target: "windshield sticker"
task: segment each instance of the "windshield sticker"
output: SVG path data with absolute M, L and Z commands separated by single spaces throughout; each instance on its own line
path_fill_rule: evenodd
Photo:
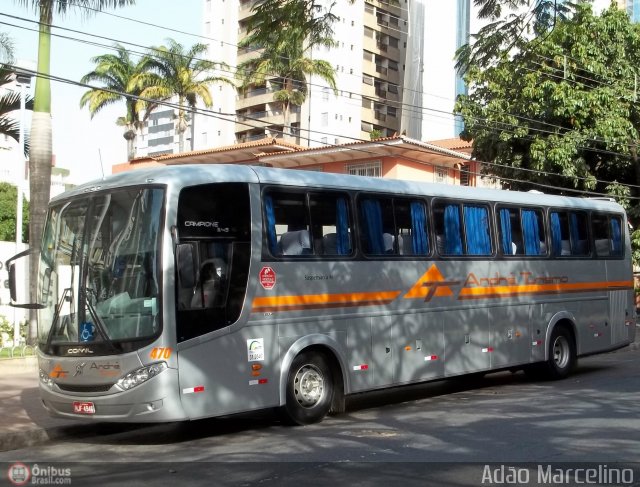
M 248 356 L 248 362 L 260 361 L 264 361 L 264 347 L 263 338 L 258 338 L 256 339 L 251 339 L 247 340 Z
M 95 329 L 95 325 L 90 322 L 85 322 L 81 324 L 80 335 L 80 341 L 85 342 L 93 341 L 94 337 Z

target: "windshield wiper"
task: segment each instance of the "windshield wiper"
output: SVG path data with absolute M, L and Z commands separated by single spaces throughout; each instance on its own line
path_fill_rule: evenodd
M 59 301 L 56 306 L 50 329 L 47 337 L 47 341 L 45 346 L 47 351 L 49 352 L 54 333 L 58 325 L 60 315 L 60 311 L 68 293 L 71 291 L 71 288 L 65 288 Z
M 94 322 L 96 327 L 99 334 L 102 338 L 104 342 L 108 344 L 111 349 L 115 352 L 119 352 L 118 348 L 115 345 L 108 335 L 105 327 L 104 323 L 98 315 L 93 304 L 91 302 L 89 298 L 89 294 L 93 292 L 95 296 L 95 290 L 91 288 L 83 288 L 81 291 L 82 294 L 81 299 L 85 304 Z

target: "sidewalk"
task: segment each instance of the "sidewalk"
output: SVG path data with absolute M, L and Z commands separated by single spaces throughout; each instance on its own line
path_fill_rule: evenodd
M 87 423 L 50 417 L 41 404 L 38 389 L 38 369 L 35 357 L 0 360 L 0 451 L 9 451 L 43 443 L 57 438 L 91 436 L 102 423 Z M 636 336 L 636 341 L 623 350 L 640 350 L 640 328 Z

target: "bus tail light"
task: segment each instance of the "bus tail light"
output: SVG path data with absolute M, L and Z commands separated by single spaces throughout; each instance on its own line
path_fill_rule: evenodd
M 145 382 L 160 373 L 167 368 L 167 364 L 164 362 L 158 362 L 135 370 L 127 374 L 117 381 L 117 385 L 121 387 L 124 390 L 129 390 L 136 386 Z

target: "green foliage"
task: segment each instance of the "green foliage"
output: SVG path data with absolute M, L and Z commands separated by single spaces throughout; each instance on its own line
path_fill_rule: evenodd
M 313 0 L 258 0 L 252 8 L 252 15 L 247 24 L 248 35 L 241 43 L 240 47 L 259 50 L 259 56 L 243 63 L 238 67 L 243 87 L 263 86 L 268 79 L 278 88 L 274 96 L 276 100 L 282 102 L 286 127 L 288 124 L 288 116 L 291 105 L 300 105 L 304 103 L 308 92 L 307 76 L 315 75 L 324 80 L 336 93 L 335 71 L 331 63 L 323 60 L 313 60 L 309 54 L 312 47 L 320 45 L 328 47 L 334 45 L 332 25 L 337 18 L 330 10 L 325 11 L 321 3 Z
M 638 220 L 638 188 L 626 185 L 640 185 L 640 166 L 638 158 L 638 145 L 640 126 L 640 105 L 636 101 L 635 86 L 640 66 L 640 26 L 631 22 L 625 12 L 613 6 L 600 16 L 594 16 L 588 4 L 579 3 L 571 20 L 557 19 L 553 30 L 538 38 L 526 42 L 521 40 L 517 51 L 502 51 L 489 66 L 479 62 L 470 65 L 466 75 L 471 93 L 459 98 L 455 108 L 463 117 L 465 128 L 461 136 L 466 140 L 473 140 L 474 155 L 478 160 L 493 163 L 485 169 L 503 178 L 505 186 L 514 189 L 532 189 L 532 181 L 555 187 L 612 194 L 626 207 L 632 220 Z M 573 193 L 568 190 L 545 188 L 545 192 Z
M 383 131 L 379 129 L 372 129 L 369 133 L 370 140 L 374 140 L 382 137 L 383 135 Z
M 0 185 L 0 241 L 15 241 L 16 235 L 16 209 L 17 195 L 16 186 L 10 184 L 3 181 Z M 28 242 L 29 203 L 23 195 L 23 242 Z

